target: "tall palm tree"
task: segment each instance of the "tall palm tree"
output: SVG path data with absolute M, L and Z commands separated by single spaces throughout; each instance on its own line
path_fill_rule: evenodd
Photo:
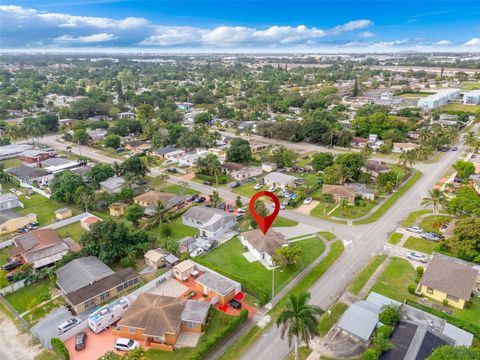
M 122 167 L 120 163 L 116 162 L 115 161 L 112 165 L 112 167 L 114 171 L 116 176 L 121 176 L 122 174 Z
M 289 347 L 294 340 L 295 359 L 298 360 L 298 349 L 299 341 L 304 341 L 308 347 L 311 339 L 316 335 L 318 335 L 318 318 L 323 312 L 319 307 L 308 303 L 311 297 L 310 293 L 306 292 L 302 292 L 297 296 L 291 293 L 287 299 L 286 308 L 279 316 L 276 321 L 277 327 L 282 326 L 281 338 L 283 339 L 286 332 L 288 337 Z
M 147 221 L 144 226 L 144 228 L 152 228 L 156 226 L 160 229 L 164 224 L 169 222 L 170 220 L 170 214 L 164 203 L 160 202 L 158 202 L 156 207 L 155 210 L 154 214 L 151 215 Z
M 213 190 L 211 197 L 210 195 L 210 200 L 212 207 L 216 208 L 219 204 L 221 199 L 220 198 L 219 194 L 217 190 Z
M 474 131 L 469 131 L 468 133 L 464 135 L 463 140 L 463 144 L 468 147 L 469 150 L 477 152 L 480 146 L 479 145 L 480 140 L 479 139 L 477 135 L 476 135 Z
M 6 134 L 11 140 L 13 144 L 19 136 L 20 138 L 20 128 L 14 125 L 9 125 L 6 131 Z
M 439 208 L 442 207 L 442 208 L 446 206 L 447 202 L 447 200 L 444 193 L 438 189 L 432 189 L 434 190 L 429 190 L 429 196 L 422 199 L 422 206 L 426 207 L 429 206 L 433 207 L 435 217 L 437 217 Z
M 408 167 L 408 166 L 413 167 L 418 157 L 418 155 L 417 151 L 412 149 L 412 150 L 405 151 L 401 153 L 399 158 L 399 162 L 407 171 Z
M 341 199 L 340 205 L 342 213 L 345 217 L 349 216 L 350 214 L 350 205 L 347 199 Z

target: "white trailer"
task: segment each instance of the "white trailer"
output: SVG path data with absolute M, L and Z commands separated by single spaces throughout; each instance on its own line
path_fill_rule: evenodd
M 88 319 L 89 327 L 93 332 L 98 333 L 109 328 L 124 315 L 131 303 L 127 298 L 123 297 L 102 307 L 91 314 Z

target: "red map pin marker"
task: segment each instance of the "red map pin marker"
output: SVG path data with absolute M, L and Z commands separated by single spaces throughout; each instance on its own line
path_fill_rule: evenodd
M 249 205 L 250 212 L 259 227 L 264 235 L 266 234 L 277 216 L 279 212 L 280 208 L 280 204 L 278 199 L 276 195 L 271 192 L 267 191 L 260 191 L 255 194 L 251 199 Z M 258 198 L 263 196 L 269 197 L 274 203 L 275 207 L 273 213 L 265 217 L 257 214 L 255 211 L 255 203 Z

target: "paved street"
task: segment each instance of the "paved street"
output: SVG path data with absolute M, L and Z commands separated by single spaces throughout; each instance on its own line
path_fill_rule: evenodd
M 423 175 L 412 188 L 395 203 L 380 220 L 372 224 L 355 226 L 339 225 L 290 210 L 284 210 L 280 212 L 281 216 L 313 227 L 319 230 L 332 231 L 341 239 L 348 243 L 344 253 L 310 289 L 313 303 L 325 309 L 336 302 L 346 287 L 362 269 L 372 256 L 382 250 L 389 235 L 398 227 L 400 222 L 412 211 L 422 208 L 420 204 L 422 199 L 464 151 L 465 147 L 460 142 L 456 144 L 458 151 L 445 153 L 439 162 L 433 164 L 421 163 L 414 167 L 423 172 Z M 243 355 L 242 359 L 260 358 L 264 360 L 273 360 L 284 359 L 290 351 L 287 342 L 280 339 L 280 330 L 273 326 Z M 110 163 L 118 160 L 110 158 L 91 149 L 74 147 L 72 151 L 76 153 L 82 150 L 82 155 L 87 156 Z M 212 187 L 198 183 L 189 181 L 187 185 L 193 189 L 209 194 L 212 192 Z M 234 200 L 238 195 L 224 189 L 219 189 L 219 194 L 223 199 Z M 66 148 L 67 144 L 55 142 L 54 137 L 45 137 L 42 141 L 58 148 Z M 186 182 L 183 178 L 171 175 L 167 181 L 173 183 Z M 155 176 L 159 174 L 159 170 L 153 170 L 151 175 Z M 242 200 L 246 203 L 249 199 L 242 196 Z M 315 145 L 312 145 L 317 151 L 321 150 Z M 302 147 L 304 144 L 295 144 Z M 478 130 L 478 124 L 474 127 Z

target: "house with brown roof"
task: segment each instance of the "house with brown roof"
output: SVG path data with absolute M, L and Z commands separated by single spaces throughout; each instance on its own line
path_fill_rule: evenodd
M 222 305 L 228 304 L 235 296 L 235 295 L 241 291 L 241 284 L 225 277 L 217 273 L 209 271 L 206 272 L 194 279 L 195 290 L 208 298 L 210 302 Z
M 361 137 L 353 137 L 351 143 L 352 147 L 364 147 L 369 143 L 369 139 Z
M 103 303 L 107 302 L 126 291 L 139 282 L 141 275 L 131 268 L 126 268 L 119 271 L 115 272 L 97 258 L 93 256 L 88 256 L 73 260 L 56 271 L 56 283 L 68 306 L 77 314 L 86 311 L 91 310 Z
M 177 298 L 147 293 L 142 293 L 136 299 L 119 322 L 113 333 L 118 336 L 136 340 L 145 341 L 153 348 L 168 351 L 173 351 L 175 346 L 183 333 L 191 333 L 198 334 L 202 333 L 206 326 L 210 304 L 209 302 L 191 300 L 185 301 Z
M 356 193 L 355 189 L 351 187 L 343 185 L 331 185 L 325 184 L 327 185 L 323 185 L 322 190 L 323 194 L 329 194 L 333 196 L 335 203 L 339 203 L 345 200 L 350 204 L 354 204 Z
M 32 264 L 34 269 L 37 269 L 54 263 L 59 260 L 70 251 L 80 251 L 80 246 L 71 239 L 61 239 L 54 229 L 36 229 L 18 236 L 14 240 L 14 248 L 10 250 L 10 256 L 19 258 L 26 263 Z
M 260 230 L 256 229 L 240 234 L 239 238 L 242 243 L 248 250 L 252 257 L 258 260 L 267 268 L 276 266 L 273 260 L 273 257 L 278 249 L 288 244 L 283 235 L 275 230 L 270 229 L 265 236 Z
M 446 300 L 449 305 L 462 309 L 465 307 L 466 303 L 470 301 L 476 282 L 478 275 L 478 271 L 469 263 L 462 260 L 443 255 L 438 253 L 434 253 L 430 262 L 421 280 L 417 289 L 417 293 L 441 302 Z
M 376 161 L 370 160 L 372 161 L 367 161 L 361 170 L 366 173 L 371 174 L 370 175 L 372 179 L 376 179 L 380 174 L 386 173 L 390 171 L 390 168 L 387 166 L 378 161 Z
M 151 190 L 134 198 L 134 202 L 145 208 L 145 214 L 147 215 L 154 214 L 157 206 L 159 202 L 163 204 L 167 210 L 177 208 L 183 204 L 185 199 L 183 196 L 162 192 L 155 190 Z
M 127 204 L 118 202 L 114 203 L 112 203 L 109 207 L 109 212 L 111 216 L 118 217 L 122 216 L 124 214 L 127 207 Z
M 126 150 L 134 152 L 136 154 L 140 154 L 149 151 L 151 148 L 151 144 L 148 143 L 140 140 L 135 139 L 130 141 L 125 144 L 125 148 Z
M 233 172 L 241 170 L 247 167 L 243 164 L 234 162 L 226 162 L 221 165 L 222 172 L 223 171 L 226 175 L 230 176 Z

